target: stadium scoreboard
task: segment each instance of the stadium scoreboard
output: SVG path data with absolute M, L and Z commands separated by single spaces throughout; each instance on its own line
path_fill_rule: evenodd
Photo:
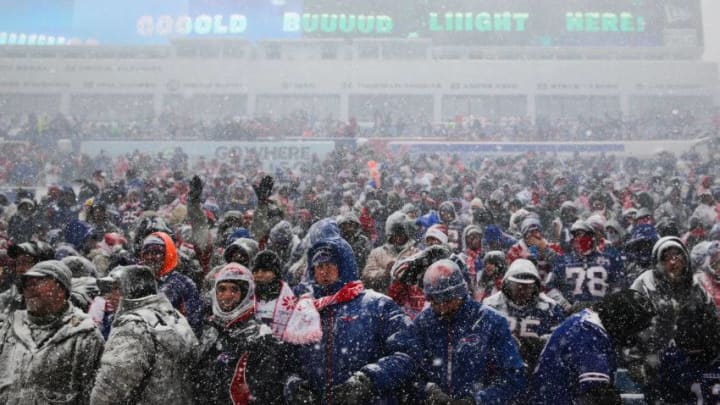
M 142 45 L 161 45 L 178 38 L 240 38 L 252 41 L 280 39 L 389 38 L 412 38 L 429 39 L 436 45 L 528 47 L 701 47 L 703 43 L 700 0 L 380 0 L 260 0 L 0 0 L 0 45 L 34 45 L 41 46 L 73 44 Z

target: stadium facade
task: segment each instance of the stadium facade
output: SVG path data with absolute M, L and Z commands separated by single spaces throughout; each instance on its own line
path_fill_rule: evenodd
M 231 10 L 231 2 L 207 1 L 209 9 L 145 10 L 124 13 L 132 28 L 125 37 L 106 35 L 94 25 L 99 38 L 74 38 L 83 15 L 74 4 L 73 31 L 66 37 L 38 34 L 42 27 L 0 27 L 0 107 L 4 113 L 64 113 L 99 121 L 157 117 L 167 110 L 200 119 L 265 115 L 284 116 L 298 110 L 346 121 L 352 117 L 363 123 L 372 122 L 376 114 L 388 112 L 415 120 L 437 123 L 469 116 L 497 120 L 519 118 L 602 117 L 607 115 L 640 116 L 683 110 L 710 117 L 716 115 L 720 96 L 717 64 L 701 60 L 703 45 L 700 0 L 667 0 L 650 2 L 633 0 L 583 1 L 553 0 L 542 4 L 526 0 L 441 1 L 434 7 L 410 1 L 362 3 L 322 0 L 300 2 L 274 0 L 267 3 L 284 9 Z M 18 19 L 30 11 L 16 10 Z

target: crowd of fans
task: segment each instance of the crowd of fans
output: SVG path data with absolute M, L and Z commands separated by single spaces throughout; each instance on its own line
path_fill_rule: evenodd
M 504 116 L 493 118 L 473 115 L 450 117 L 441 122 L 434 122 L 421 114 L 376 112 L 372 120 L 362 121 L 352 116 L 346 123 L 328 115 L 324 116 L 300 110 L 279 118 L 267 116 L 247 117 L 227 117 L 208 119 L 197 119 L 167 111 L 156 118 L 101 121 L 57 114 L 53 116 L 19 115 L 0 117 L 0 135 L 6 139 L 39 142 L 52 142 L 58 139 L 91 140 L 198 140 L 247 140 L 280 139 L 291 137 L 428 137 L 470 141 L 590 141 L 674 139 L 697 138 L 717 134 L 720 121 L 709 114 L 674 109 L 667 111 L 662 110 L 626 117 L 616 114 L 607 114 L 603 116 L 539 117 L 534 124 L 527 116 Z
M 634 393 L 648 403 L 691 403 L 717 400 L 720 335 L 720 177 L 717 167 L 719 147 L 711 141 L 680 157 L 667 152 L 648 159 L 579 155 L 565 157 L 531 154 L 463 160 L 453 156 L 392 157 L 364 147 L 335 149 L 325 160 L 316 159 L 298 168 L 266 173 L 254 155 L 192 161 L 179 149 L 167 156 L 139 153 L 119 157 L 74 155 L 63 160 L 37 145 L 19 145 L 1 161 L 8 182 L 38 184 L 37 175 L 44 177 L 48 190 L 13 188 L 0 195 L 0 261 L 2 268 L 0 307 L 0 403 L 236 403 L 347 404 L 404 402 L 433 404 L 510 403 L 620 403 L 622 394 Z

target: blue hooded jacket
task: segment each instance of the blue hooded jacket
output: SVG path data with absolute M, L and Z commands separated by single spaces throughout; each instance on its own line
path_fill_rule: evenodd
M 448 321 L 437 316 L 431 308 L 425 309 L 414 321 L 406 333 L 401 336 L 403 347 L 411 356 L 421 370 L 418 374 L 424 383 L 436 383 L 441 390 L 455 399 L 472 398 L 475 402 L 485 404 L 510 404 L 523 392 L 525 381 L 522 360 L 506 319 L 494 309 L 474 301 L 468 296 L 456 314 Z M 425 384 L 419 386 L 424 389 Z
M 319 343 L 297 346 L 297 353 L 301 377 L 308 382 L 324 403 L 332 402 L 332 387 L 343 383 L 357 371 L 361 371 L 372 380 L 376 396 L 370 403 L 393 403 L 393 391 L 410 380 L 413 374 L 412 362 L 407 354 L 400 352 L 397 339 L 398 334 L 407 328 L 407 319 L 401 309 L 388 297 L 372 290 L 365 290 L 352 300 L 326 307 L 320 311 L 323 338 Z M 327 249 L 336 260 L 339 272 L 339 282 L 324 288 L 316 284 L 312 264 L 308 269 L 308 282 L 315 298 L 337 293 L 346 283 L 360 279 L 351 247 L 343 238 L 332 236 L 315 242 L 308 252 L 308 263 L 318 249 Z M 323 227 L 337 227 L 334 221 L 325 221 Z M 322 233 L 332 235 L 332 229 L 318 229 Z

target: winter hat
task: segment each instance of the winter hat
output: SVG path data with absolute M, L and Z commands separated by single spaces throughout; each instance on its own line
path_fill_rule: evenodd
M 536 283 L 539 285 L 541 281 L 539 273 L 535 265 L 530 261 L 526 259 L 515 259 L 509 267 L 503 278 L 503 283 L 509 281 L 522 284 L 532 284 Z
M 121 266 L 117 267 L 110 272 L 108 276 L 115 283 L 119 284 L 120 289 L 123 300 L 130 299 L 128 300 L 139 299 L 151 295 L 157 294 L 157 285 L 153 272 L 149 267 L 140 265 L 131 265 L 127 266 Z
M 408 214 L 413 213 L 417 214 L 419 210 L 418 209 L 414 204 L 410 203 L 407 203 L 403 205 L 400 211 L 403 213 Z
M 61 260 L 67 257 L 72 256 L 79 256 L 79 254 L 75 248 L 70 244 L 64 243 L 60 243 L 57 247 L 55 254 L 55 260 Z
M 494 264 L 500 273 L 504 272 L 507 266 L 506 256 L 503 251 L 496 250 L 486 252 L 483 258 L 483 262 L 486 263 Z
M 154 235 L 151 234 L 143 240 L 142 251 L 143 249 L 143 251 L 152 246 L 161 246 L 164 251 L 165 247 L 165 243 L 163 239 L 161 237 Z
M 313 256 L 311 262 L 313 267 L 317 266 L 324 263 L 328 263 L 337 264 L 337 260 L 334 256 L 332 250 L 328 249 L 320 248 Z
M 635 217 L 636 220 L 646 217 L 651 217 L 653 216 L 649 209 L 644 207 L 643 207 L 639 209 L 636 214 Z
M 277 254 L 270 250 L 265 250 L 258 253 L 255 258 L 252 268 L 253 272 L 260 270 L 270 270 L 277 276 L 281 275 L 283 266 Z
M 54 260 L 47 260 L 45 261 L 39 262 L 22 275 L 23 279 L 31 277 L 51 277 L 57 281 L 65 290 L 68 297 L 72 290 L 72 282 L 71 284 L 72 273 L 66 265 L 60 261 Z
M 596 214 L 588 217 L 585 221 L 593 230 L 595 233 L 603 235 L 605 234 L 605 230 L 606 220 L 601 216 Z
M 273 226 L 269 233 L 269 238 L 268 243 L 272 246 L 289 246 L 293 239 L 292 225 L 286 220 L 282 220 Z
M 429 236 L 438 240 L 443 244 L 447 244 L 448 240 L 448 235 L 443 232 L 440 228 L 434 225 L 429 228 L 426 231 L 423 239 L 426 240 Z
M 226 262 L 230 263 L 233 255 L 238 251 L 244 252 L 248 259 L 248 265 L 254 258 L 257 253 L 258 249 L 258 244 L 255 240 L 247 238 L 239 238 L 230 245 L 226 247 L 223 257 Z
M 23 198 L 18 202 L 17 207 L 19 209 L 24 205 L 29 205 L 31 209 L 35 207 L 35 205 L 34 201 L 28 198 Z
M 654 226 L 650 224 L 642 224 L 634 227 L 633 228 L 630 238 L 626 243 L 628 245 L 634 244 L 634 243 L 642 241 L 648 241 L 653 243 L 657 242 L 658 238 L 657 232 Z
M 225 245 L 226 249 L 228 247 L 234 242 L 239 239 L 244 238 L 248 238 L 248 240 L 251 236 L 250 233 L 246 228 L 242 227 L 238 228 L 233 228 L 233 230 L 231 234 L 226 238 Z
M 652 258 L 654 264 L 660 263 L 664 252 L 668 249 L 673 248 L 679 249 L 683 254 L 685 256 L 686 262 L 689 266 L 689 253 L 686 248 L 683 242 L 679 238 L 672 236 L 668 236 L 659 239 L 655 244 L 652 251 Z
M 574 236 L 575 232 L 585 232 L 589 234 L 593 234 L 594 230 L 590 224 L 585 220 L 578 219 L 580 220 L 575 221 L 571 227 L 570 231 Z
M 39 242 L 32 241 L 10 246 L 7 251 L 9 257 L 14 259 L 23 254 L 35 258 L 37 262 L 55 259 L 55 253 L 52 247 L 48 244 L 44 242 Z
M 349 212 L 343 215 L 339 215 L 336 220 L 338 226 L 341 226 L 346 223 L 356 224 L 357 226 L 361 225 L 358 217 L 355 213 L 351 212 Z
M 70 270 L 72 274 L 72 278 L 87 277 L 97 277 L 97 272 L 95 264 L 89 260 L 84 257 L 78 256 L 68 256 L 61 260 Z
M 522 235 L 525 236 L 530 232 L 536 230 L 541 230 L 540 221 L 535 216 L 526 217 L 522 222 L 520 229 Z
M 701 241 L 693 247 L 690 253 L 690 260 L 693 271 L 698 271 L 704 268 L 705 260 L 709 255 L 709 248 L 712 242 L 708 241 Z
M 217 318 L 225 322 L 230 322 L 250 311 L 254 309 L 255 303 L 255 283 L 251 272 L 246 267 L 236 263 L 229 263 L 221 267 L 216 275 L 214 286 L 212 293 L 212 305 L 213 315 Z M 223 311 L 220 307 L 217 298 L 216 290 L 218 285 L 223 282 L 229 282 L 236 282 L 243 290 L 243 297 L 236 307 L 229 311 Z
M 468 294 L 468 288 L 460 268 L 456 263 L 448 259 L 442 259 L 432 264 L 426 271 L 423 278 L 423 291 L 427 300 L 432 301 L 447 301 L 458 298 L 465 298 Z

